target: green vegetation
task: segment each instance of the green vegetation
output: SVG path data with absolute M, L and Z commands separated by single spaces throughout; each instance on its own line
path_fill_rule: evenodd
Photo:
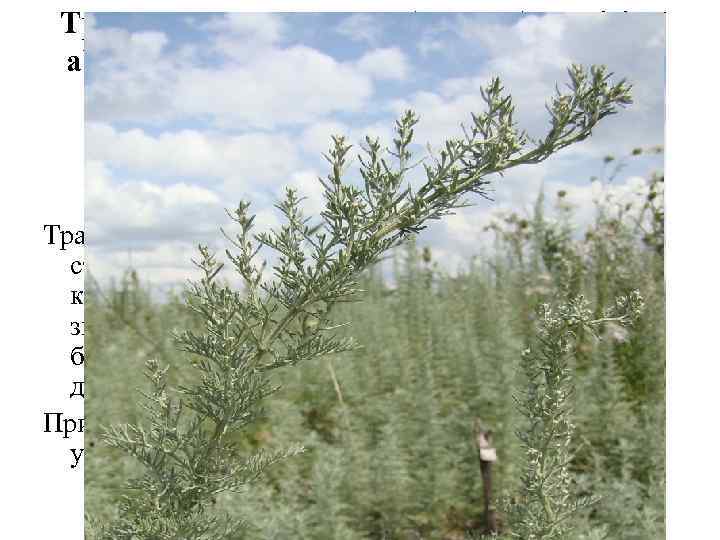
M 246 284 L 240 293 L 220 283 L 220 264 L 207 249 L 201 248 L 203 278 L 188 291 L 189 310 L 177 296 L 157 304 L 133 271 L 113 290 L 86 285 L 87 414 L 86 506 L 91 537 L 119 539 L 244 538 L 476 538 L 482 530 L 482 487 L 472 431 L 477 415 L 492 428 L 499 458 L 493 469 L 503 531 L 524 538 L 657 538 L 664 533 L 664 309 L 662 177 L 655 177 L 643 197 L 628 205 L 606 197 L 598 201 L 596 219 L 585 231 L 574 230 L 572 210 L 558 193 L 558 220 L 546 217 L 542 194 L 532 216 L 509 215 L 492 226 L 496 249 L 475 259 L 467 271 L 452 277 L 439 270 L 429 249 L 419 250 L 412 236 L 428 221 L 464 204 L 464 193 L 484 193 L 488 174 L 543 159 L 559 149 L 588 136 L 594 124 L 630 98 L 624 85 L 609 86 L 605 71 L 571 69 L 571 93 L 552 100 L 550 134 L 527 150 L 528 140 L 512 124 L 512 104 L 496 80 L 486 89 L 487 113 L 473 116 L 473 127 L 463 140 L 450 141 L 426 170 L 427 182 L 414 193 L 405 189 L 415 115 L 408 113 L 398 122 L 393 167 L 384 159 L 380 143 L 368 139 L 361 169 L 364 190 L 342 182 L 348 145 L 338 136 L 330 153 L 323 228 L 301 216 L 294 191 L 279 206 L 288 224 L 278 231 L 254 235 L 247 205 L 243 202 L 232 216 L 239 230 L 228 258 Z M 542 401 L 546 389 L 562 389 L 563 431 L 573 451 L 551 452 L 534 430 L 528 407 Z M 548 478 L 562 478 L 555 491 L 532 490 L 530 448 L 537 443 L 556 467 Z M 563 527 L 537 528 L 528 502 L 536 495 L 562 513 Z M 265 284 L 253 258 L 260 246 L 279 252 L 274 285 Z M 537 344 L 557 369 L 556 382 L 537 385 L 537 369 L 545 370 Z M 389 249 L 400 244 L 389 280 L 374 263 Z M 636 320 L 632 328 L 622 327 L 628 307 Z M 145 374 L 153 385 L 142 402 L 135 389 L 148 389 Z M 646 309 L 638 310 L 636 290 L 641 291 Z M 102 437 L 99 424 L 118 424 Z

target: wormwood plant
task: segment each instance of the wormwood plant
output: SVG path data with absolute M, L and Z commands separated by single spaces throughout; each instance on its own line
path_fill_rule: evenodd
M 224 265 L 205 245 L 196 264 L 203 274 L 188 290 L 187 305 L 204 320 L 204 332 L 187 331 L 176 336 L 178 349 L 191 353 L 198 376 L 194 385 L 168 387 L 167 368 L 152 360 L 146 364 L 151 390 L 143 394 L 150 425 L 119 425 L 106 430 L 105 442 L 134 456 L 145 467 L 145 475 L 128 483 L 132 494 L 123 498 L 114 521 L 96 526 L 95 538 L 119 540 L 193 539 L 216 540 L 242 537 L 244 524 L 216 514 L 211 507 L 220 493 L 242 491 L 271 464 L 302 449 L 244 454 L 239 435 L 262 415 L 261 403 L 278 388 L 272 385 L 269 374 L 275 369 L 358 346 L 352 339 L 338 337 L 338 325 L 330 314 L 334 305 L 359 299 L 359 274 L 379 260 L 380 256 L 426 226 L 430 219 L 438 219 L 469 203 L 463 197 L 471 192 L 487 198 L 489 176 L 519 165 L 538 163 L 564 147 L 587 138 L 598 121 L 631 102 L 629 86 L 623 81 L 613 84 L 605 67 L 570 67 L 567 93 L 557 92 L 548 105 L 550 128 L 544 139 L 532 140 L 513 122 L 514 105 L 497 78 L 481 91 L 487 111 L 472 115 L 472 123 L 459 138 L 447 140 L 439 151 L 416 163 L 411 163 L 414 128 L 419 118 L 409 110 L 396 123 L 396 135 L 391 149 L 385 150 L 378 139 L 366 138 L 359 159 L 362 181 L 358 186 L 344 181 L 351 147 L 343 136 L 335 136 L 327 158 L 331 171 L 322 182 L 326 206 L 317 220 L 303 215 L 298 194 L 290 188 L 277 207 L 286 220 L 280 229 L 256 233 L 248 202 L 241 202 L 230 216 L 239 230 L 234 236 L 223 232 L 233 249 L 226 250 L 227 259 L 245 283 L 242 292 L 218 283 L 217 277 Z M 421 163 L 425 180 L 415 191 L 407 184 L 408 171 Z M 269 280 L 264 275 L 266 264 L 260 258 L 262 250 L 274 251 L 278 257 Z
M 572 458 L 571 443 L 574 427 L 571 420 L 571 400 L 574 389 L 571 371 L 568 360 L 573 351 L 577 336 L 584 331 L 594 332 L 601 325 L 610 323 L 628 325 L 638 319 L 643 307 L 643 299 L 636 290 L 629 294 L 617 298 L 615 306 L 598 319 L 594 319 L 588 302 L 581 295 L 554 308 L 547 304 L 541 304 L 539 311 L 539 322 L 535 344 L 523 352 L 521 368 L 527 382 L 524 392 L 515 398 L 520 412 L 528 423 L 516 433 L 525 448 L 526 465 L 522 480 L 519 498 L 510 509 L 512 518 L 512 536 L 526 540 L 551 540 L 567 538 L 571 523 L 570 519 L 577 510 L 594 502 L 593 498 L 579 497 L 573 492 L 570 465 Z

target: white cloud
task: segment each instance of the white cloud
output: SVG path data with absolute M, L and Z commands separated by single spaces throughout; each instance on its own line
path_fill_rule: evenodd
M 118 277 L 131 266 L 141 271 L 143 279 L 157 285 L 180 284 L 195 273 L 191 258 L 197 259 L 197 244 L 202 243 L 221 254 L 227 244 L 218 231 L 221 226 L 231 233 L 235 227 L 225 213 L 226 204 L 216 192 L 197 186 L 184 183 L 161 185 L 146 181 L 124 181 L 116 179 L 108 164 L 95 160 L 87 160 L 85 198 L 89 266 L 94 277 L 102 283 L 113 277 Z M 256 216 L 256 229 L 260 231 L 278 227 L 279 221 L 276 211 L 267 205 L 250 209 Z M 227 271 L 223 276 L 235 282 L 240 278 Z
M 406 57 L 402 51 L 396 48 L 384 48 L 370 51 L 361 57 L 357 64 L 360 71 L 376 79 L 383 79 L 402 80 L 407 77 L 409 70 L 409 65 Z
M 427 56 L 431 53 L 438 52 L 445 50 L 447 46 L 446 42 L 438 38 L 434 38 L 429 36 L 425 36 L 418 42 L 417 47 L 419 51 L 423 56 Z
M 308 47 L 296 46 L 287 49 L 270 51 L 240 66 L 227 65 L 221 68 L 197 67 L 183 70 L 178 76 L 173 102 L 178 111 L 190 116 L 210 115 L 217 126 L 224 127 L 258 127 L 269 130 L 277 126 L 308 122 L 337 111 L 358 111 L 373 92 L 372 80 L 351 65 L 338 62 L 331 57 Z
M 235 135 L 227 135 L 186 129 L 153 136 L 140 129 L 120 131 L 107 124 L 89 121 L 86 126 L 87 155 L 89 160 L 100 160 L 112 165 L 140 173 L 166 177 L 180 176 L 206 180 L 215 179 L 222 183 L 222 191 L 226 196 L 239 197 L 261 186 L 276 183 L 299 168 L 300 162 L 297 145 L 294 140 L 282 134 L 250 133 Z
M 419 34 L 415 39 L 415 44 L 418 51 L 423 57 L 433 53 L 437 54 L 441 53 L 449 55 L 458 55 L 462 53 L 462 49 L 457 49 L 458 40 L 453 38 L 457 35 L 457 31 L 458 24 L 457 20 L 458 16 L 450 17 L 446 17 L 434 21 L 432 25 L 422 27 Z
M 462 136 L 461 124 L 469 125 L 471 121 L 471 112 L 480 112 L 482 105 L 482 101 L 479 92 L 464 94 L 448 99 L 434 92 L 423 91 L 415 93 L 410 99 L 396 100 L 392 102 L 392 108 L 397 116 L 407 109 L 412 109 L 419 115 L 420 122 L 415 130 L 415 142 L 424 145 L 429 142 L 435 148 L 449 138 Z
M 373 138 L 379 138 L 382 145 L 392 145 L 392 140 L 395 135 L 392 129 L 392 122 L 375 123 L 358 127 L 351 127 L 339 122 L 325 121 L 310 125 L 302 132 L 300 137 L 302 148 L 312 156 L 319 156 L 323 153 L 327 153 L 332 143 L 332 135 L 338 135 L 345 136 L 350 144 L 354 146 L 355 151 L 350 153 L 354 156 L 360 151 L 360 146 L 364 145 L 366 136 Z
M 380 37 L 381 33 L 381 28 L 377 19 L 371 15 L 366 13 L 355 13 L 344 18 L 335 29 L 336 32 L 354 41 L 365 42 L 372 44 L 376 43 Z
M 90 244 L 103 247 L 122 246 L 127 249 L 163 240 L 175 240 L 184 238 L 192 244 L 212 233 L 216 229 L 214 225 L 223 215 L 223 207 L 220 199 L 216 193 L 198 186 L 181 183 L 164 186 L 144 181 L 130 181 L 118 182 L 113 179 L 112 171 L 104 162 L 89 159 L 86 163 L 86 187 L 85 191 L 86 227 Z
M 595 181 L 582 185 L 572 184 L 565 182 L 549 182 L 546 187 L 546 193 L 549 200 L 557 200 L 557 193 L 562 190 L 567 193 L 562 200 L 564 205 L 569 205 L 573 212 L 573 225 L 580 231 L 591 224 L 596 215 L 596 211 L 598 204 L 609 208 L 611 212 L 630 203 L 636 211 L 644 202 L 650 185 L 647 179 L 639 176 L 631 176 L 618 183 L 609 184 Z
M 187 45 L 178 49 L 170 49 L 167 35 L 160 32 L 135 32 L 114 28 L 98 28 L 92 23 L 87 30 L 87 48 L 90 59 L 86 95 L 88 120 L 125 121 L 146 124 L 161 124 L 178 118 L 209 120 L 217 127 L 237 129 L 250 128 L 272 129 L 278 126 L 317 121 L 335 112 L 352 112 L 362 110 L 374 93 L 373 81 L 377 79 L 402 79 L 408 75 L 408 61 L 399 49 L 377 49 L 355 61 L 338 61 L 327 54 L 306 46 L 280 47 L 284 24 L 278 16 L 259 14 L 235 14 L 207 22 L 212 47 L 221 63 L 208 62 L 197 46 Z
M 111 279 L 118 279 L 127 270 L 131 268 L 139 270 L 143 284 L 148 284 L 165 289 L 176 288 L 185 284 L 188 279 L 197 279 L 201 277 L 199 270 L 194 266 L 191 260 L 197 260 L 198 256 L 197 248 L 191 244 L 175 242 L 166 243 L 119 251 L 101 251 L 94 249 L 87 251 L 86 258 L 89 271 L 93 277 L 102 285 L 106 285 Z
M 393 129 L 393 123 L 390 121 L 386 122 L 380 122 L 356 128 L 350 131 L 350 139 L 356 147 L 355 149 L 359 151 L 359 145 L 365 145 L 365 137 L 375 138 L 379 139 L 381 145 L 388 147 L 392 147 L 393 143 L 393 139 L 396 135 Z
M 97 28 L 92 20 L 85 30 L 88 59 L 86 67 L 86 102 L 88 119 L 99 118 L 106 120 L 129 120 L 138 118 L 155 121 L 162 121 L 170 119 L 174 112 L 168 105 L 172 102 L 172 87 L 184 54 L 171 55 L 163 54 L 168 41 L 167 35 L 159 32 L 131 32 L 117 28 Z
M 500 75 L 506 90 L 512 94 L 516 107 L 516 117 L 521 127 L 526 128 L 534 136 L 544 135 L 548 121 L 544 106 L 553 93 L 555 83 L 567 83 L 566 67 L 572 63 L 608 65 L 619 76 L 628 76 L 633 86 L 634 104 L 613 117 L 605 119 L 596 129 L 592 138 L 564 152 L 594 156 L 623 153 L 634 147 L 661 143 L 663 139 L 664 51 L 658 44 L 664 44 L 664 23 L 662 14 L 553 14 L 527 16 L 512 25 L 488 23 L 480 16 L 465 16 L 459 19 L 458 32 L 467 44 L 479 48 L 488 58 L 480 72 L 471 76 L 446 80 L 434 92 L 418 92 L 409 99 L 396 101 L 393 105 L 396 112 L 409 106 L 420 112 L 423 122 L 418 129 L 420 139 L 436 141 L 456 133 L 458 122 L 466 121 L 469 111 L 480 112 L 483 108 L 478 89 L 494 76 Z
M 101 161 L 90 159 L 86 161 L 86 185 L 85 192 L 86 222 L 85 229 L 88 235 L 88 253 L 93 275 L 103 283 L 113 276 L 118 277 L 130 266 L 141 269 L 143 278 L 157 284 L 180 283 L 192 274 L 193 268 L 190 259 L 197 258 L 197 244 L 201 243 L 222 254 L 225 247 L 229 247 L 220 234 L 220 226 L 230 233 L 237 227 L 228 218 L 224 209 L 234 206 L 214 191 L 186 183 L 164 185 L 142 180 L 119 180 L 108 165 Z M 278 188 L 271 194 L 255 192 L 250 198 L 254 203 L 249 210 L 256 216 L 254 229 L 258 232 L 278 228 L 281 223 L 279 212 L 271 205 L 284 196 L 284 186 L 293 187 L 305 198 L 302 205 L 307 214 L 317 216 L 324 205 L 322 188 L 314 171 L 304 170 L 289 175 L 286 181 L 272 183 Z M 275 254 L 265 251 L 260 256 L 273 259 Z M 224 277 L 233 280 L 240 279 L 230 273 Z
M 536 167 L 515 170 L 504 178 L 496 182 L 495 202 L 491 203 L 474 198 L 475 206 L 458 210 L 455 215 L 445 217 L 442 222 L 433 224 L 423 233 L 422 244 L 430 245 L 445 269 L 452 271 L 458 268 L 460 260 L 467 261 L 473 256 L 492 248 L 493 235 L 483 229 L 504 214 L 513 213 L 529 218 L 541 189 L 545 192 L 546 216 L 551 218 L 556 215 L 557 191 L 566 191 L 563 204 L 572 207 L 573 225 L 579 233 L 591 224 L 596 214 L 596 206 L 599 201 L 606 201 L 608 196 L 614 204 L 623 206 L 628 203 L 638 205 L 647 192 L 648 184 L 647 179 L 637 176 L 629 177 L 616 184 L 606 185 L 595 182 L 580 185 L 561 181 L 547 181 L 548 175 L 553 168 L 542 165 Z
M 350 128 L 344 124 L 336 121 L 322 121 L 310 125 L 304 129 L 300 136 L 300 143 L 305 151 L 312 155 L 319 156 L 323 153 L 327 153 L 332 143 L 332 135 L 348 136 Z
M 212 19 L 203 25 L 203 29 L 216 33 L 227 33 L 236 38 L 255 42 L 272 43 L 279 42 L 288 28 L 281 15 L 266 13 L 230 13 Z
M 299 196 L 304 198 L 301 204 L 306 217 L 318 217 L 320 213 L 325 207 L 324 188 L 318 179 L 319 175 L 314 170 L 305 170 L 293 174 L 288 182 L 287 186 L 297 190 Z M 276 192 L 278 199 L 284 197 L 284 191 L 285 185 Z
M 225 61 L 239 64 L 250 61 L 280 45 L 284 38 L 288 28 L 282 15 L 267 13 L 233 13 L 219 16 L 213 18 L 200 27 L 208 32 L 211 44 L 210 51 L 216 54 Z M 196 65 L 195 61 L 190 65 Z
M 94 17 L 90 15 L 86 20 L 85 30 L 87 42 L 86 46 L 93 54 L 108 53 L 127 64 L 132 64 L 137 62 L 148 63 L 158 59 L 169 40 L 165 33 L 157 31 L 142 31 L 132 33 L 122 28 L 98 28 Z

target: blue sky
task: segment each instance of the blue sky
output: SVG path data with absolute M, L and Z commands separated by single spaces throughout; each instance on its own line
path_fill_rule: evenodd
M 516 169 L 495 183 L 495 203 L 482 201 L 424 232 L 421 242 L 432 246 L 440 263 L 451 272 L 491 239 L 481 230 L 499 211 L 528 208 L 542 184 L 550 192 L 566 188 L 581 220 L 589 218 L 595 189 L 588 178 L 602 174 L 604 155 L 626 156 L 632 149 L 664 143 L 665 20 L 663 14 L 325 14 L 97 13 L 86 18 L 86 223 L 90 269 L 101 281 L 120 274 L 131 261 L 145 279 L 162 286 L 184 281 L 191 271 L 190 259 L 198 242 L 218 245 L 217 228 L 227 224 L 223 209 L 235 206 L 240 198 L 251 200 L 261 226 L 272 227 L 278 223 L 272 204 L 288 184 L 307 196 L 307 211 L 317 213 L 322 202 L 316 178 L 327 174 L 321 155 L 335 132 L 358 142 L 368 133 L 390 143 L 394 119 L 406 108 L 414 109 L 422 120 L 416 131 L 419 151 L 461 134 L 459 125 L 482 108 L 479 87 L 497 74 L 516 101 L 518 123 L 533 135 L 541 135 L 548 123 L 544 107 L 556 84 L 566 82 L 565 68 L 571 63 L 602 63 L 634 85 L 635 105 L 599 125 L 592 138 L 537 166 Z M 614 182 L 617 190 L 627 195 L 642 188 L 643 178 L 662 167 L 662 156 L 634 158 Z

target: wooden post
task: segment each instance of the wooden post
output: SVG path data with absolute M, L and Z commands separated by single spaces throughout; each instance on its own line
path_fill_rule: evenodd
M 483 484 L 485 524 L 485 534 L 498 533 L 497 516 L 495 510 L 491 508 L 492 494 L 492 464 L 497 460 L 496 451 L 492 446 L 492 432 L 484 428 L 480 419 L 476 418 L 474 424 L 475 440 L 478 452 Z

